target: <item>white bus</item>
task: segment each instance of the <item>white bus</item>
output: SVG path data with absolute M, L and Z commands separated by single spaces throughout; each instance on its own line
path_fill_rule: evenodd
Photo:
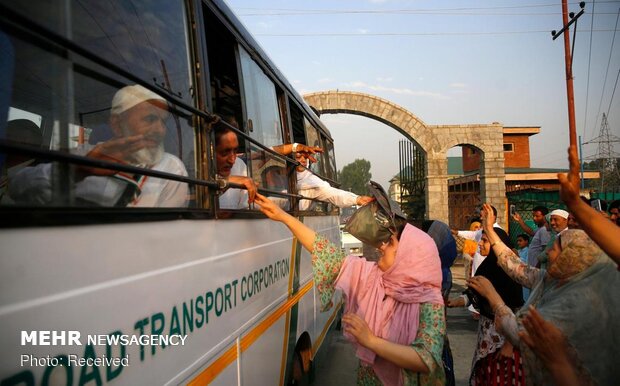
M 311 210 L 299 211 L 294 159 L 274 152 L 272 146 L 296 142 L 325 148 L 311 171 L 334 184 L 336 170 L 332 137 L 309 106 L 303 101 L 221 0 L 33 0 L 0 2 L 0 162 L 2 174 L 0 209 L 0 385 L 161 385 L 165 384 L 220 385 L 285 385 L 306 381 L 325 336 L 337 316 L 338 306 L 321 313 L 315 291 L 310 258 L 282 224 L 269 221 L 257 209 L 220 209 L 217 195 L 224 189 L 217 177 L 213 128 L 216 117 L 232 117 L 238 122 L 239 158 L 245 160 L 248 175 L 259 184 L 263 193 L 279 198 L 291 213 L 339 246 L 338 208 L 316 201 Z M 139 85 L 166 102 L 166 113 L 154 116 L 165 129 L 157 140 L 163 147 L 155 160 L 168 159 L 176 169 L 93 157 L 95 149 L 125 135 L 130 119 L 111 102 L 118 91 L 129 85 Z M 148 193 L 147 183 L 163 187 L 156 195 L 174 185 L 177 201 L 140 200 Z M 123 186 L 122 199 L 107 200 L 110 180 Z M 268 169 L 277 178 L 265 178 Z

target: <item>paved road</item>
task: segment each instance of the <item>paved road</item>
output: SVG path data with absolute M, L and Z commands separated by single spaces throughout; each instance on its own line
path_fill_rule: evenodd
M 333 330 L 326 338 L 323 356 L 317 358 L 317 365 L 312 385 L 321 386 L 356 386 L 356 377 L 357 361 L 352 347 L 342 336 L 341 331 Z M 468 382 L 472 356 L 476 343 L 477 321 L 474 321 L 467 310 L 459 308 L 460 309 L 449 309 L 447 314 L 448 334 L 455 364 L 456 386 L 466 386 Z M 454 296 L 461 293 L 464 288 L 463 266 L 458 260 L 452 268 L 454 285 L 452 291 Z

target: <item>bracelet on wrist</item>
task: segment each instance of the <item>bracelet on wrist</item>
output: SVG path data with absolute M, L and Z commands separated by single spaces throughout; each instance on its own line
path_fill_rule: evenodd
M 228 181 L 225 177 L 218 175 L 216 175 L 216 180 L 218 184 L 218 189 L 219 191 L 223 191 L 227 189 L 228 187 Z
M 497 315 L 498 310 L 503 307 L 506 307 L 505 303 L 502 303 L 498 305 L 493 308 L 493 314 L 496 315 Z
M 300 144 L 298 143 L 293 143 L 292 146 L 292 151 L 293 153 L 297 152 L 298 148 Z

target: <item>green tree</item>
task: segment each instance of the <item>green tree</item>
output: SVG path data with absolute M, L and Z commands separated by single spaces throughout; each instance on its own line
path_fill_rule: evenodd
M 604 159 L 595 159 L 588 162 L 584 162 L 583 167 L 584 171 L 592 170 L 600 172 L 600 178 L 596 180 L 585 180 L 585 188 L 592 189 L 601 192 L 611 192 L 620 190 L 620 158 L 606 160 Z
M 341 184 L 341 189 L 353 192 L 359 195 L 368 195 L 368 190 L 367 185 L 372 177 L 370 171 L 371 167 L 371 163 L 364 159 L 356 159 L 355 161 L 344 166 L 341 171 L 338 172 L 338 180 Z

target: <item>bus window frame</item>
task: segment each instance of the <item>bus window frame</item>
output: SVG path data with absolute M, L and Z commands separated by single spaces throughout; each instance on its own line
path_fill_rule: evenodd
M 210 106 L 210 100 L 205 93 L 211 85 L 196 81 L 205 78 L 205 67 L 193 65 L 188 69 L 194 83 L 201 91 L 194 93 L 194 107 L 166 90 L 151 84 L 121 67 L 82 47 L 72 41 L 1 5 L 0 10 L 6 13 L 0 24 L 6 33 L 40 49 L 65 58 L 77 56 L 80 60 L 69 60 L 74 69 L 81 68 L 89 76 L 118 88 L 126 85 L 100 71 L 97 67 L 105 68 L 110 73 L 131 83 L 138 84 L 162 96 L 174 111 L 184 110 L 188 112 L 187 118 L 191 117 L 195 144 L 198 154 L 213 154 L 208 142 L 212 141 L 206 133 L 205 126 L 217 119 L 216 115 L 196 106 Z M 197 199 L 196 207 L 150 208 L 73 207 L 60 207 L 46 208 L 31 206 L 1 206 L 0 212 L 15 213 L 24 213 L 19 222 L 1 225 L 0 227 L 38 226 L 67 224 L 140 222 L 186 218 L 217 218 L 218 208 L 214 205 L 209 205 L 206 201 L 217 200 L 218 195 L 204 191 L 204 199 Z M 217 180 L 208 177 L 214 175 L 215 165 L 205 167 L 200 158 L 196 159 L 197 177 L 188 177 L 110 162 L 93 160 L 86 157 L 59 151 L 30 149 L 0 139 L 0 152 L 23 152 L 53 161 L 65 162 L 69 165 L 79 165 L 94 166 L 179 181 L 194 185 L 198 196 L 200 186 L 215 190 L 218 186 Z M 203 34 L 202 28 L 195 28 L 201 32 L 196 35 L 188 30 L 187 41 L 190 58 L 208 63 L 208 51 Z M 278 80 L 274 80 L 272 72 L 266 70 L 262 60 L 254 61 L 276 86 L 278 98 L 288 107 L 288 98 L 297 100 Z M 299 163 L 294 159 L 281 155 L 270 148 L 254 140 L 241 130 L 235 132 L 271 155 L 284 161 L 294 169 Z M 288 212 L 297 213 L 297 201 L 302 198 L 293 188 L 286 194 L 259 188 L 259 192 L 289 197 L 294 203 Z M 292 124 L 281 119 L 282 136 L 285 142 L 291 138 Z M 188 26 L 192 25 L 200 17 L 184 2 L 185 16 L 189 18 Z M 265 218 L 258 210 L 233 210 L 249 218 Z M 236 38 L 237 42 L 247 50 L 247 43 L 239 39 L 236 30 L 224 22 Z M 297 106 L 305 118 L 315 121 L 309 114 L 309 108 Z M 47 134 L 48 117 L 43 117 L 41 125 Z M 290 111 L 282 112 L 282 104 L 278 103 L 280 115 L 285 114 L 290 121 Z M 318 127 L 319 136 L 324 131 Z M 200 9 L 201 4 L 196 4 L 196 9 Z M 321 212 L 316 214 L 329 214 Z M 219 14 L 214 12 L 219 19 Z

